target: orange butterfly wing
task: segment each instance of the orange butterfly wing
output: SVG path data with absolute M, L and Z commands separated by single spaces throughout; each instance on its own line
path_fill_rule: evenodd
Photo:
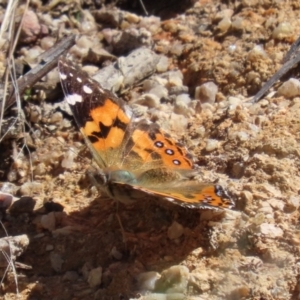
M 210 183 L 200 183 L 196 181 L 187 181 L 183 182 L 179 182 L 167 183 L 155 185 L 145 186 L 138 183 L 131 185 L 123 183 L 113 183 L 115 189 L 120 189 L 125 194 L 127 189 L 132 196 L 133 200 L 137 200 L 141 198 L 140 190 L 141 191 L 160 199 L 163 199 L 186 208 L 199 209 L 204 209 L 225 208 L 229 209 L 234 207 L 234 202 L 225 190 L 221 186 Z M 130 190 L 135 189 L 136 195 Z
M 111 167 L 127 169 L 136 169 L 140 168 L 145 169 L 157 166 L 161 167 L 163 165 L 170 168 L 185 169 L 192 169 L 193 165 L 191 157 L 184 148 L 160 130 L 158 125 L 153 123 L 149 124 L 144 121 L 135 122 L 132 112 L 125 102 L 115 96 L 109 91 L 102 88 L 99 83 L 90 78 L 89 76 L 70 61 L 62 57 L 59 62 L 59 70 L 63 89 L 75 119 L 84 137 L 86 142 L 99 166 L 103 168 Z

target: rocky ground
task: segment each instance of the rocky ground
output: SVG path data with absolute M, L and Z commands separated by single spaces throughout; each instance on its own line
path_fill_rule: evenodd
M 139 116 L 156 122 L 174 137 L 186 145 L 200 167 L 199 175 L 203 181 L 215 180 L 229 191 L 236 203 L 233 210 L 190 210 L 146 198 L 132 206 L 117 205 L 99 194 L 86 178 L 85 171 L 91 163 L 91 156 L 63 100 L 57 70 L 51 71 L 23 96 L 19 118 L 1 140 L 0 163 L 2 230 L 0 244 L 2 252 L 0 263 L 2 278 L 1 289 L 2 299 L 239 299 L 300 299 L 299 261 L 300 255 L 299 211 L 300 199 L 300 98 L 299 67 L 292 69 L 257 104 L 250 101 L 264 83 L 281 67 L 284 56 L 299 35 L 299 1 L 260 1 L 254 0 L 229 2 L 199 0 L 194 2 L 169 2 L 170 6 L 158 7 L 145 1 L 146 17 L 139 3 L 101 6 L 98 2 L 50 2 L 32 1 L 28 8 L 22 5 L 16 8 L 15 22 L 17 26 L 24 14 L 20 37 L 14 55 L 19 75 L 23 73 L 22 66 L 35 67 L 37 56 L 54 45 L 58 39 L 73 33 L 78 35 L 75 46 L 70 49 L 69 57 L 92 75 L 116 63 L 118 57 L 127 71 L 111 84 L 116 92 L 131 105 Z M 133 60 L 134 69 L 129 68 L 128 54 L 141 47 L 151 52 L 146 61 Z M 1 33 L 0 44 L 1 48 L 0 73 L 4 74 L 9 35 Z M 16 109 L 11 107 L 4 118 L 17 117 Z M 7 6 L 1 3 L 0 18 L 2 26 Z M 123 224 L 126 243 L 122 234 L 117 215 Z M 8 256 L 13 262 L 13 267 L 7 268 Z M 147 74 L 145 65 L 152 66 Z M 132 81 L 128 80 L 129 74 L 134 74 Z

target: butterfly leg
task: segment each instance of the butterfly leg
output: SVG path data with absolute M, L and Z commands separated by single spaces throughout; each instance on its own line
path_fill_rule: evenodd
M 94 167 L 89 167 L 87 171 L 87 176 L 89 179 L 92 185 L 96 187 L 98 191 L 103 192 L 107 195 L 107 192 L 104 187 L 104 186 L 106 179 L 105 174 L 102 173 L 101 170 L 97 169 Z M 126 233 L 123 226 L 121 219 L 119 215 L 119 201 L 114 201 L 116 204 L 116 210 L 115 214 L 119 224 L 121 230 L 123 243 L 125 244 L 125 249 L 127 249 L 127 242 Z
M 103 173 L 98 169 L 92 166 L 91 166 L 87 169 L 86 173 L 89 180 L 92 185 L 96 187 L 98 191 L 103 192 L 106 194 L 108 194 L 107 193 L 104 187 L 106 180 L 105 174 Z
M 119 224 L 121 231 L 122 235 L 122 239 L 125 247 L 125 250 L 127 250 L 127 242 L 126 233 L 123 226 L 121 219 L 119 215 L 119 202 L 117 201 L 115 201 L 116 205 L 116 214 L 115 214 Z

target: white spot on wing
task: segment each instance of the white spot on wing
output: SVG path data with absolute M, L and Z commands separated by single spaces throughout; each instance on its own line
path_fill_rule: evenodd
M 171 155 L 175 154 L 174 153 L 173 150 L 169 149 L 166 149 L 165 153 L 166 151 L 166 154 Z
M 60 78 L 63 80 L 65 80 L 67 77 L 68 76 L 63 73 L 58 73 L 60 74 Z
M 81 81 L 83 80 L 79 77 L 76 78 L 79 83 L 83 82 Z
M 66 96 L 66 101 L 71 105 L 75 105 L 78 101 L 79 103 L 83 101 L 83 99 L 81 95 L 75 94 L 71 94 Z
M 92 89 L 86 85 L 83 86 L 83 91 L 88 94 L 91 94 L 92 93 Z
M 169 197 L 165 197 L 165 199 L 171 202 L 174 202 L 176 200 L 173 198 Z
M 69 76 L 72 77 L 73 77 L 73 73 L 69 73 Z

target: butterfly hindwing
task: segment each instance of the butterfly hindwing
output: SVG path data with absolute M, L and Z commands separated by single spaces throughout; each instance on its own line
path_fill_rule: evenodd
M 122 190 L 123 193 L 134 189 L 137 193 L 137 197 L 141 198 L 141 191 L 152 196 L 156 199 L 162 199 L 187 208 L 199 209 L 208 208 L 233 208 L 234 203 L 226 191 L 221 186 L 210 183 L 200 183 L 196 181 L 179 182 L 167 183 L 148 186 L 140 186 L 139 184 L 129 185 L 125 183 L 114 183 L 116 189 Z M 131 192 L 133 199 L 135 194 Z

